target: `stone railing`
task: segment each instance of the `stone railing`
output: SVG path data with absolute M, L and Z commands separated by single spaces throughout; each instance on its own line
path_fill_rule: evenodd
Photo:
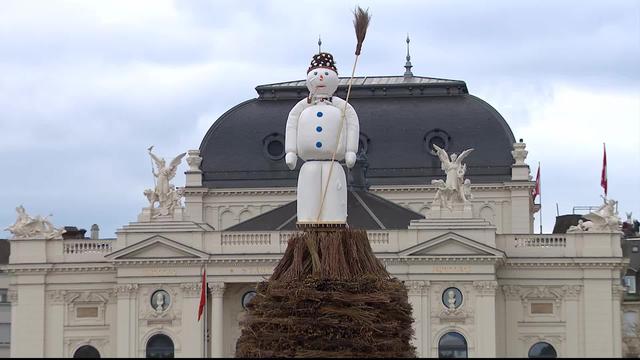
M 102 239 L 98 240 L 86 239 L 79 239 L 75 240 L 62 240 L 62 254 L 64 261 L 72 262 L 85 261 L 98 261 L 105 260 L 104 257 L 105 256 L 112 252 L 115 244 L 115 239 Z
M 496 247 L 506 252 L 508 257 L 614 257 L 621 256 L 620 235 L 613 233 L 587 233 L 549 234 L 505 234 L 496 236 Z
M 271 231 L 223 232 L 219 236 L 220 246 L 223 253 L 242 253 L 251 250 L 251 251 L 272 253 L 277 252 L 284 252 L 290 238 L 297 231 Z M 375 248 L 386 247 L 390 242 L 391 236 L 389 231 L 381 230 L 367 232 L 371 245 Z M 212 252 L 216 251 L 214 247 L 211 247 Z
M 222 234 L 222 238 L 221 241 L 223 246 L 228 245 L 271 245 L 271 237 L 269 233 L 244 233 L 228 232 Z
M 516 235 L 513 240 L 513 244 L 515 248 L 549 248 L 566 247 L 567 242 L 566 237 L 562 236 L 546 235 Z

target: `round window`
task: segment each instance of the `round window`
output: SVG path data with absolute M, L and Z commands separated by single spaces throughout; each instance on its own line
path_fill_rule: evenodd
M 169 293 L 162 289 L 160 290 L 156 290 L 152 295 L 150 299 L 150 303 L 152 307 L 155 311 L 160 312 L 165 311 L 169 307 L 171 303 L 171 299 Z
M 435 145 L 445 150 L 448 149 L 451 138 L 448 133 L 443 130 L 439 129 L 434 129 L 426 133 L 424 137 L 424 147 L 426 151 L 434 156 L 437 156 L 434 146 Z
M 242 297 L 242 305 L 243 309 L 247 310 L 247 306 L 256 295 L 256 292 L 252 290 L 245 292 Z
M 282 159 L 285 155 L 284 136 L 278 133 L 273 133 L 263 138 L 263 152 L 269 159 L 274 160 L 278 160 Z
M 445 307 L 452 310 L 458 308 L 462 305 L 463 297 L 461 292 L 458 288 L 450 287 L 445 290 L 442 295 L 442 302 Z

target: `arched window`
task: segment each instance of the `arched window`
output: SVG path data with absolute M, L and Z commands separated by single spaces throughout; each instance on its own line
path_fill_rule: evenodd
M 529 358 L 557 358 L 557 355 L 556 351 L 552 345 L 546 342 L 538 342 L 533 345 L 529 350 L 528 355 Z
M 441 337 L 438 346 L 438 354 L 439 358 L 468 358 L 467 343 L 464 337 L 460 334 L 456 332 L 448 332 Z
M 98 350 L 94 347 L 89 345 L 84 345 L 77 349 L 74 354 L 72 358 L 88 358 L 95 359 L 100 358 L 100 354 Z
M 163 334 L 158 334 L 151 337 L 147 343 L 146 352 L 146 358 L 174 358 L 174 346 L 173 342 L 170 337 Z

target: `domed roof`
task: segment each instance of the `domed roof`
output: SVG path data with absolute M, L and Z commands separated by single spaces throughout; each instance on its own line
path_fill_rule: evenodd
M 430 144 L 437 144 L 450 153 L 459 153 L 468 148 L 476 149 L 466 158 L 467 176 L 474 183 L 502 182 L 510 180 L 512 160 L 511 151 L 515 139 L 505 120 L 494 108 L 479 98 L 469 94 L 465 83 L 461 81 L 410 76 L 412 77 L 361 77 L 354 80 L 350 102 L 358 114 L 360 123 L 360 151 L 365 151 L 369 161 L 368 180 L 371 185 L 413 185 L 430 184 L 432 179 L 445 178 L 440 163 Z M 284 161 L 284 135 L 287 116 L 294 105 L 308 94 L 304 80 L 257 86 L 258 98 L 243 102 L 230 109 L 215 122 L 204 137 L 200 147 L 202 159 L 203 186 L 214 188 L 279 187 L 296 185 L 297 173 L 303 161 L 298 162 L 297 171 L 290 171 Z M 341 78 L 336 96 L 345 99 L 348 78 Z

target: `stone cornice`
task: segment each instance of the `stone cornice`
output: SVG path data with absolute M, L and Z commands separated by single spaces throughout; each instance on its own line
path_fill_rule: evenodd
M 503 258 L 495 256 L 462 256 L 448 255 L 446 256 L 417 256 L 393 257 L 377 256 L 383 263 L 392 265 L 397 264 L 424 263 L 448 263 L 446 264 L 455 263 L 462 263 L 475 264 L 480 263 L 501 264 L 505 261 Z
M 532 181 L 512 181 L 514 182 L 509 182 L 490 184 L 472 184 L 471 187 L 472 192 L 477 191 L 511 190 L 530 190 L 536 183 Z M 370 192 L 377 193 L 418 192 L 435 193 L 437 190 L 434 185 L 416 185 L 394 186 L 389 186 L 379 185 L 370 187 Z
M 296 191 L 295 187 L 288 188 L 285 187 L 281 188 L 249 188 L 245 189 L 241 188 L 231 189 L 205 189 L 203 193 L 209 196 L 225 196 L 240 195 L 244 196 L 267 195 L 295 195 Z M 189 187 L 185 191 L 185 195 L 190 193 Z M 200 193 L 200 188 L 197 188 L 195 193 Z
M 71 272 L 90 272 L 94 273 L 115 272 L 119 266 L 176 266 L 195 265 L 200 266 L 204 264 L 240 266 L 258 264 L 276 264 L 281 258 L 283 254 L 253 255 L 236 254 L 238 255 L 227 255 L 223 258 L 212 257 L 208 259 L 130 259 L 107 262 L 85 263 L 62 263 L 48 264 L 44 263 L 28 264 L 13 264 L 7 266 L 7 273 L 30 273 Z M 386 254 L 381 254 L 377 256 L 383 263 L 390 265 L 419 264 L 491 264 L 504 267 L 511 270 L 539 268 L 603 268 L 622 269 L 626 263 L 623 258 L 508 258 L 493 256 L 459 256 L 455 255 L 437 256 L 397 256 Z
M 621 269 L 625 266 L 625 262 L 623 258 L 612 258 L 608 257 L 604 258 L 547 258 L 542 257 L 538 258 L 507 258 L 504 264 L 504 268 L 510 268 L 514 269 L 523 268 L 529 269 L 534 268 L 604 268 Z
M 19 274 L 26 273 L 38 273 L 61 272 L 81 272 L 85 273 L 90 272 L 116 272 L 116 267 L 110 263 L 85 263 L 81 264 L 73 263 L 58 263 L 54 264 L 38 263 L 34 264 L 13 264 L 7 266 L 7 272 Z

